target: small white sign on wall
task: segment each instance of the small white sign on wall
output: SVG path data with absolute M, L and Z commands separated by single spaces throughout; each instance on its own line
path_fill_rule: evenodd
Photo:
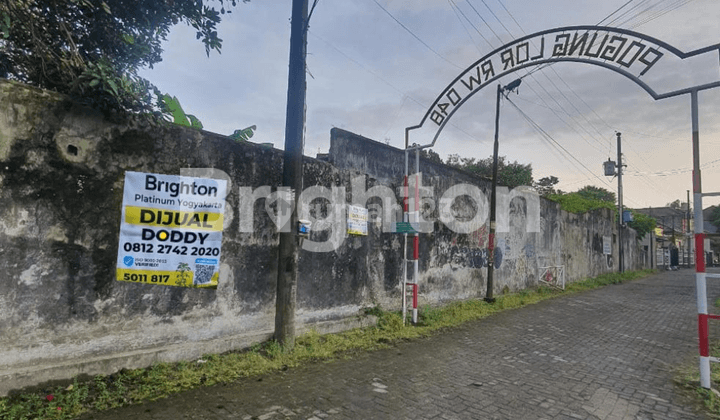
M 612 242 L 611 237 L 607 236 L 603 236 L 603 254 L 610 255 L 612 254 Z

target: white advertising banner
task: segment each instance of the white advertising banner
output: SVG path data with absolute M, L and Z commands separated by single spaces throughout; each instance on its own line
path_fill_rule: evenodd
M 127 171 L 125 177 L 116 276 L 117 280 L 141 283 L 186 287 L 217 288 L 218 284 L 226 190 L 226 180 L 133 172 Z

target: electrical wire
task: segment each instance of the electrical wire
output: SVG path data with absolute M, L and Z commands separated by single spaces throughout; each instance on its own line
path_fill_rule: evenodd
M 309 22 L 312 16 L 316 6 L 318 4 L 319 0 L 314 0 L 313 4 L 307 18 L 307 22 L 306 25 L 309 25 Z
M 478 16 L 499 41 L 502 42 L 502 40 L 498 34 L 494 31 L 490 25 L 472 4 L 469 0 L 466 0 L 467 4 L 473 9 Z
M 526 121 L 530 123 L 531 127 L 537 131 L 546 139 L 550 140 L 554 145 L 558 147 L 563 151 L 573 160 L 582 166 L 586 171 L 594 176 L 603 183 L 607 184 L 608 182 L 598 176 L 585 165 L 570 152 L 558 142 L 549 134 L 526 113 L 517 105 L 510 99 L 506 97 L 507 101 L 515 108 Z
M 544 74 L 547 79 L 564 98 L 587 123 L 594 130 L 602 137 L 603 136 L 599 129 L 586 117 L 552 80 L 548 76 Z M 611 128 L 604 119 L 597 114 L 594 109 L 587 104 L 567 83 L 557 72 L 554 68 L 550 68 L 567 88 L 601 121 L 609 128 Z M 599 21 L 598 26 L 611 17 L 630 4 L 634 0 L 629 0 L 605 18 Z M 517 21 L 501 0 L 498 1 L 521 31 L 526 34 L 522 27 Z M 534 72 L 550 66 L 552 63 L 546 65 L 537 67 L 534 71 L 530 72 L 523 77 L 531 76 Z M 621 18 L 648 0 L 643 0 L 640 4 L 620 15 L 617 19 Z M 577 120 L 556 101 L 555 101 L 567 115 L 571 117 L 577 125 Z M 629 149 L 639 156 L 644 163 L 649 166 L 642 156 L 633 149 L 629 147 Z M 579 124 L 587 134 L 599 142 L 584 126 Z M 654 188 L 648 179 L 641 179 L 647 185 Z M 679 7 L 692 0 L 679 0 L 684 3 L 674 8 Z M 608 146 L 612 147 L 611 141 Z M 583 137 L 586 142 L 588 141 Z
M 693 0 L 679 0 L 658 12 L 636 25 L 637 26 L 661 16 L 686 4 Z M 604 119 L 577 94 L 553 68 L 551 68 L 556 75 L 569 90 L 607 127 L 611 128 Z M 600 131 L 574 104 L 555 84 L 546 74 L 545 76 L 577 112 L 596 132 L 602 136 Z M 634 0 L 629 0 L 605 18 L 598 22 L 599 25 L 629 5 Z M 518 27 L 525 35 L 525 32 L 509 10 L 505 6 L 502 0 L 498 1 Z M 640 4 L 632 8 L 619 16 L 613 22 L 621 18 L 644 4 L 648 0 L 643 0 Z M 651 183 L 649 178 L 641 176 L 640 180 L 650 187 L 656 189 L 656 186 Z M 646 166 L 651 167 L 648 163 L 642 156 L 633 149 L 629 148 L 634 153 L 635 153 Z M 534 72 L 550 66 L 552 62 L 544 66 L 540 66 L 534 71 L 529 73 L 521 78 L 531 76 Z M 625 21 L 628 22 L 642 14 L 642 12 Z M 565 109 L 561 107 L 565 113 L 572 117 Z M 545 107 L 552 110 L 552 107 L 547 106 Z M 577 124 L 576 120 L 572 118 L 575 123 Z M 612 147 L 611 142 L 607 143 Z M 589 135 L 589 131 L 585 130 Z M 653 135 L 646 135 L 649 137 Z M 493 13 L 494 16 L 498 17 Z M 541 106 L 540 104 L 535 104 Z
M 557 147 L 564 152 L 590 174 L 599 180 L 608 187 L 613 187 L 610 183 L 597 175 L 585 165 L 570 152 L 558 142 L 528 115 L 508 97 L 506 95 L 506 98 L 511 105 L 516 109 L 531 126 L 534 129 L 539 132 L 544 139 L 548 140 L 553 147 Z M 633 203 L 637 206 L 639 204 L 632 199 L 626 198 L 629 201 Z M 573 166 L 577 167 L 574 162 L 570 161 Z M 592 179 L 589 176 L 586 180 Z M 577 181 L 581 183 L 585 181 Z
M 634 175 L 655 176 L 672 176 L 692 172 L 693 169 L 681 168 L 678 168 L 652 173 L 637 171 L 632 171 L 627 172 Z M 720 165 L 720 159 L 717 159 L 700 165 L 700 169 L 707 169 L 715 167 Z
M 503 23 L 489 6 L 485 0 L 481 0 L 482 2 L 490 12 L 505 30 L 511 37 L 514 41 L 515 38 L 513 37 L 511 32 Z
M 444 57 L 426 43 L 413 32 L 385 8 L 376 0 L 372 0 L 375 4 L 404 29 L 418 41 L 437 56 L 449 64 L 459 69 L 463 69 L 460 66 L 450 61 Z
M 629 26 L 630 29 L 632 29 L 650 22 L 651 21 L 663 16 L 668 13 L 673 11 L 691 2 L 693 0 L 683 0 L 676 3 L 663 10 L 657 12 L 652 16 L 642 21 Z
M 475 27 L 466 15 L 462 11 L 453 0 L 448 0 L 449 3 L 453 11 L 463 27 L 466 31 L 471 41 L 481 55 L 482 52 L 475 42 L 467 29 L 466 29 L 462 19 L 459 18 L 458 12 L 465 18 L 476 31 L 480 36 L 490 47 L 492 49 L 493 47 L 486 37 Z
M 617 16 L 612 20 L 606 23 L 606 27 L 611 25 L 617 21 L 623 18 L 630 13 L 639 8 L 644 4 L 648 2 L 650 0 L 641 0 L 639 3 L 624 12 L 618 16 Z M 646 9 L 645 9 L 637 14 L 642 14 Z
M 628 0 L 628 1 L 611 13 L 605 18 L 601 20 L 601 21 L 597 23 L 598 26 L 602 24 L 602 22 L 603 22 L 611 17 L 616 13 L 618 12 L 626 6 L 630 4 L 630 3 L 635 0 Z
M 554 110 L 554 108 L 550 107 L 544 99 L 540 95 L 532 86 L 528 86 L 533 93 L 548 106 L 546 107 L 551 110 L 556 116 L 559 119 L 569 128 L 577 133 L 580 137 L 584 141 L 589 145 L 597 149 L 585 136 L 572 125 L 570 124 Z M 592 138 L 597 141 L 584 127 L 583 125 L 578 123 L 577 121 L 543 85 L 533 77 L 533 80 L 535 80 L 541 88 L 557 105 L 566 115 L 572 119 L 575 124 L 580 127 Z M 482 17 L 477 10 L 472 5 L 469 0 L 465 0 L 469 2 L 468 3 L 488 27 L 492 31 L 492 29 L 486 21 Z M 565 97 L 571 105 L 575 108 L 579 115 L 583 116 L 588 123 L 591 124 L 590 122 L 569 99 Z M 504 28 L 509 31 L 509 29 L 503 24 L 495 13 L 490 10 L 491 12 Z M 468 19 L 468 23 L 480 34 L 482 35 L 478 28 Z M 490 46 L 491 48 L 495 47 L 488 41 L 483 37 Z M 548 78 L 548 79 L 554 86 L 554 82 Z M 489 8 L 486 2 L 482 2 Z M 520 27 L 521 31 L 524 33 L 525 31 Z M 562 92 L 558 89 L 563 96 L 565 96 Z M 499 38 L 495 32 L 493 31 L 494 34 Z M 515 39 L 511 34 L 510 32 L 510 36 Z M 463 12 L 463 16 L 467 18 Z M 557 89 L 557 86 L 554 87 Z
M 472 37 L 468 31 L 458 13 L 464 17 L 486 43 L 492 48 L 492 44 L 472 22 L 465 14 L 459 6 L 452 0 L 448 0 L 453 11 L 460 22 L 471 41 Z M 409 33 L 430 50 L 439 57 L 450 64 L 458 68 L 461 68 L 445 58 L 423 41 L 401 22 L 396 18 L 376 0 L 373 0 L 376 4 L 379 7 Z M 574 109 L 592 128 L 596 132 L 602 136 L 600 131 L 559 88 L 547 75 L 544 75 L 553 86 Z M 579 123 L 541 83 L 540 85 L 545 92 L 566 115 L 571 118 L 575 125 L 579 125 L 591 138 L 598 141 L 585 127 L 584 125 Z M 651 16 L 637 25 L 643 24 L 662 15 L 678 8 L 692 0 L 679 0 Z M 601 118 L 593 108 L 588 105 L 567 83 L 554 69 L 552 69 L 555 74 L 570 91 L 600 120 L 608 127 L 611 128 L 608 123 Z M 551 110 L 561 121 L 580 135 L 583 140 L 593 147 L 597 149 L 597 147 L 593 145 L 578 131 L 570 124 L 569 124 L 536 92 L 531 88 L 536 95 L 545 103 L 545 107 Z M 501 40 L 500 36 L 494 31 L 492 27 L 472 4 L 469 0 L 465 0 L 468 4 L 498 40 Z M 609 24 L 623 18 L 643 5 L 648 0 L 642 0 L 639 4 L 626 11 L 615 18 Z M 510 30 L 503 23 L 490 7 L 485 0 L 481 0 L 485 6 L 495 18 L 498 22 L 508 33 L 512 37 Z M 616 14 L 629 5 L 634 0 L 629 0 L 597 24 L 599 24 Z M 502 0 L 498 0 L 500 4 L 519 28 L 524 33 L 521 26 L 503 3 Z M 636 19 L 644 13 L 646 13 L 659 3 L 643 10 L 639 13 L 629 18 L 625 21 L 630 23 L 631 19 Z M 549 63 L 538 67 L 532 71 L 521 77 L 522 78 L 529 76 L 533 73 L 551 65 L 553 63 Z M 468 136 L 478 141 L 471 135 L 453 124 L 450 125 L 458 129 Z M 420 102 L 410 96 L 403 94 L 405 96 L 420 105 Z M 343 53 L 347 58 L 359 65 L 358 61 L 353 60 Z M 638 155 L 642 161 L 647 164 L 640 154 Z M 580 161 L 571 155 L 574 160 Z M 400 90 L 392 86 L 396 91 Z M 373 74 L 378 77 L 378 75 L 370 71 Z M 586 169 L 586 165 L 581 165 Z M 476 44 L 475 47 L 480 51 Z M 383 79 L 387 85 L 388 82 Z
M 380 75 L 366 67 L 361 63 L 354 59 L 325 39 L 311 31 L 308 31 L 308 33 L 323 42 L 339 54 L 373 76 L 380 80 L 395 91 L 418 105 L 424 109 L 428 109 L 428 104 L 422 102 L 411 95 L 403 91 L 388 81 Z M 466 135 L 468 138 L 476 142 L 482 142 L 471 134 L 449 121 L 449 125 Z
M 576 129 L 575 126 L 579 126 L 592 138 L 597 141 L 589 131 L 573 117 L 571 113 L 566 110 L 563 106 L 539 81 L 535 80 L 545 92 L 557 105 L 565 114 L 573 120 L 574 125 L 569 123 L 550 106 L 540 94 L 536 92 L 532 86 L 528 86 L 539 99 L 545 103 L 546 107 L 554 113 L 558 119 L 564 123 L 568 128 L 576 132 L 580 138 L 591 146 L 597 149 L 598 148 L 588 141 L 584 134 Z M 570 99 L 566 97 L 558 87 L 548 78 L 555 87 L 585 120 L 588 124 L 592 124 L 579 110 Z M 485 5 L 506 31 L 510 32 L 508 28 L 502 22 L 497 15 L 489 7 L 487 3 L 483 1 Z M 480 18 L 499 39 L 499 36 L 492 29 L 488 23 L 479 13 L 477 9 L 473 7 L 471 3 L 468 3 Z M 458 7 L 461 13 L 472 27 L 480 34 L 482 35 L 478 28 L 467 18 Z M 494 48 L 492 44 L 483 37 L 490 47 Z M 518 25 L 520 29 L 524 34 L 522 27 Z M 555 72 L 560 79 L 561 77 Z M 511 32 L 510 35 L 512 37 Z
M 555 84 L 546 74 L 545 76 L 555 88 L 576 111 L 579 116 L 582 117 L 602 138 L 602 134 L 592 123 L 563 92 Z M 575 96 L 579 98 L 593 113 L 594 111 L 567 83 L 557 72 L 554 68 L 551 68 L 555 74 Z M 523 34 L 524 35 L 528 35 L 509 10 L 505 6 L 502 0 L 498 0 L 499 3 L 518 27 Z M 481 0 L 496 19 L 501 25 L 510 35 L 514 39 L 511 32 L 491 9 L 485 0 Z M 546 90 L 546 92 L 576 124 L 577 122 L 574 117 L 561 106 L 558 101 L 557 101 Z M 578 124 L 591 138 L 600 143 L 583 125 Z M 523 78 L 532 74 L 534 72 L 528 72 Z M 587 141 L 583 136 L 583 140 L 587 142 Z M 633 0 L 630 0 L 627 4 Z

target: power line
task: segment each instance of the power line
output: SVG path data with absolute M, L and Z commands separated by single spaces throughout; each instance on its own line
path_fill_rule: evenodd
M 514 38 L 511 33 L 511 32 L 503 23 L 489 6 L 485 0 L 481 0 L 482 2 L 490 12 L 500 24 L 506 31 L 511 37 L 514 41 Z
M 377 0 L 372 1 L 389 16 L 404 29 L 417 40 L 433 53 L 444 61 L 457 68 L 462 69 L 463 68 L 445 58 L 421 39 L 407 27 L 380 4 Z
M 545 76 L 555 88 L 585 121 L 601 136 L 603 135 L 598 128 L 593 124 L 557 86 L 546 74 Z M 570 87 L 567 83 L 557 72 L 554 68 L 551 68 L 556 75 L 569 90 L 606 126 L 612 128 L 603 118 L 598 115 L 592 107 L 580 97 L 575 90 Z M 599 26 L 602 22 L 608 19 L 630 4 L 634 0 L 629 0 L 605 18 L 598 22 Z M 501 6 L 505 9 L 509 16 L 513 19 L 520 30 L 525 34 L 526 34 L 522 27 L 503 3 L 502 0 L 498 0 Z M 570 116 L 574 123 L 577 124 L 577 120 L 559 104 L 555 98 L 546 91 L 548 94 L 568 116 Z M 539 67 L 522 77 L 523 78 L 529 76 L 533 73 L 551 65 L 552 63 Z M 621 15 L 617 18 L 621 18 L 648 0 L 643 0 L 639 5 L 632 8 Z M 583 125 L 580 125 L 586 133 L 600 143 Z M 649 166 L 647 163 L 634 149 L 630 148 L 634 153 L 638 155 L 645 164 Z M 651 186 L 649 179 L 643 178 L 642 181 Z M 609 142 L 609 144 L 611 148 L 613 143 Z M 582 135 L 580 136 L 587 142 Z M 578 131 L 573 128 L 574 131 Z M 611 23 L 615 21 L 614 19 Z M 549 106 L 548 108 L 552 110 Z M 691 0 L 683 0 L 687 1 Z
M 585 121 L 598 131 L 598 134 L 601 134 L 594 126 L 574 104 L 555 84 L 546 74 L 545 76 L 555 88 L 560 93 Z M 486 7 L 499 23 L 506 30 L 513 40 L 515 40 L 515 38 L 510 30 L 503 23 L 490 7 L 485 0 L 481 0 Z M 502 0 L 498 0 L 501 5 L 516 24 L 523 34 L 527 35 L 522 27 L 512 15 L 502 2 Z M 577 122 L 573 116 L 563 108 L 557 100 L 543 87 L 543 89 L 568 116 L 577 124 Z M 579 98 L 577 94 L 553 68 L 552 70 L 561 81 Z M 582 125 L 578 124 L 592 139 L 593 137 Z M 583 137 L 581 136 L 590 146 L 595 147 Z M 585 105 L 594 112 L 587 104 L 584 100 Z M 526 76 L 531 74 L 529 72 Z
M 611 13 L 605 18 L 598 22 L 597 25 L 601 25 L 603 21 L 610 18 L 611 17 L 633 1 L 635 0 L 629 0 L 617 9 Z
M 405 98 L 409 99 L 418 105 L 423 108 L 427 108 L 429 106 L 410 95 L 404 92 L 400 89 L 375 72 L 365 66 L 361 63 L 351 57 L 328 41 L 311 31 L 308 31 L 309 34 L 315 37 L 327 45 L 348 60 L 352 62 L 362 69 L 380 80 Z M 481 141 L 471 134 L 449 121 L 449 125 L 461 132 L 474 141 L 481 142 Z
M 692 169 L 677 168 L 658 172 L 652 173 L 637 171 L 631 171 L 627 173 L 633 174 L 649 176 L 672 176 L 692 172 Z M 717 159 L 700 165 L 700 169 L 706 169 L 715 167 L 720 165 L 720 159 Z
M 631 29 L 645 24 L 681 7 L 691 2 L 693 0 L 682 0 L 672 5 L 665 9 L 658 12 L 654 15 L 640 22 L 630 26 Z
M 501 43 L 503 41 L 502 40 L 499 36 L 492 28 L 489 24 L 482 16 L 472 4 L 469 0 L 466 0 L 467 4 L 470 5 L 470 6 L 490 30 Z
M 599 130 L 559 88 L 555 84 L 546 74 L 545 76 L 548 80 L 555 88 L 575 110 L 581 118 L 583 118 L 598 134 L 602 135 Z M 570 114 L 545 87 L 536 80 L 539 85 L 566 115 L 572 119 L 575 124 L 579 126 L 592 138 L 597 142 L 600 143 L 591 133 Z M 577 97 L 582 101 L 584 105 L 594 113 L 598 118 L 602 119 L 567 83 L 553 68 L 552 70 L 556 75 L 571 91 Z M 509 29 L 489 6 L 485 0 L 481 0 L 486 7 L 495 18 L 514 40 L 515 39 Z M 584 136 L 571 125 L 566 122 L 548 104 L 547 108 L 552 110 L 560 120 L 577 133 L 586 142 L 592 147 L 598 148 L 591 144 Z M 466 0 L 478 16 L 499 40 L 500 37 L 472 4 L 469 0 Z M 485 41 L 493 48 L 492 44 L 485 38 L 479 30 L 464 14 L 458 6 L 459 12 L 465 17 L 468 22 Z M 524 30 L 504 4 L 499 0 L 501 5 L 516 24 L 523 34 L 526 34 Z M 541 100 L 547 104 L 541 96 L 531 87 L 530 88 Z M 532 74 L 532 72 L 528 72 L 524 77 Z
M 312 35 L 327 45 L 347 59 L 374 76 L 390 87 L 398 93 L 409 98 L 415 102 L 422 107 L 425 107 L 425 105 L 406 94 L 394 85 L 388 81 L 380 75 L 371 70 L 336 47 L 332 44 L 323 38 L 311 31 L 307 32 Z
M 488 41 L 486 37 L 475 27 L 466 15 L 462 11 L 453 0 L 448 0 L 449 3 L 453 11 L 463 27 L 468 35 L 471 41 L 476 48 L 480 54 L 482 54 L 481 50 L 477 45 L 467 29 L 466 29 L 464 24 L 458 13 L 459 12 L 468 22 L 476 31 L 485 42 L 489 45 L 491 49 L 493 48 L 492 44 Z
M 383 136 L 383 141 L 399 116 L 406 101 L 407 97 L 408 96 L 404 95 L 400 106 L 392 121 L 388 126 L 388 127 Z
M 454 13 L 462 25 L 468 37 L 472 40 L 472 37 L 468 31 L 458 13 L 472 26 L 481 38 L 492 48 L 492 44 L 472 22 L 457 4 L 452 0 L 448 0 Z M 376 0 L 373 0 L 376 4 L 379 7 L 402 27 L 432 52 L 450 64 L 458 68 L 458 66 L 443 57 L 436 51 L 423 41 L 406 26 L 396 18 Z M 602 135 L 599 130 L 579 109 L 546 74 L 545 76 L 548 80 L 575 110 L 598 134 Z M 584 125 L 579 123 L 560 103 L 545 87 L 535 80 L 545 92 L 557 105 L 562 111 L 572 119 L 574 124 L 579 126 L 593 139 L 597 140 L 585 127 Z M 602 119 L 593 108 L 582 99 L 554 69 L 552 69 L 556 75 L 569 90 L 593 113 L 609 128 L 613 128 Z M 573 130 L 590 145 L 594 147 L 585 137 L 570 124 L 569 124 L 551 107 L 547 103 L 541 96 L 530 87 L 533 92 L 545 103 L 546 108 L 550 109 L 563 123 Z M 469 5 L 497 39 L 501 40 L 500 36 L 495 32 L 490 24 L 484 18 L 470 1 L 466 0 Z M 502 21 L 489 6 L 485 0 L 481 0 L 485 6 L 495 18 L 498 22 L 508 33 L 514 39 L 509 29 L 504 25 Z M 619 12 L 630 4 L 634 0 L 629 0 L 598 23 L 601 23 Z M 622 18 L 644 4 L 648 0 L 643 0 L 639 5 L 634 7 L 617 17 L 612 22 Z M 524 31 L 512 14 L 502 2 L 502 0 L 498 0 L 511 18 L 524 34 Z M 480 141 L 471 135 L 453 124 L 450 124 L 454 127 L 476 141 Z M 549 65 L 539 66 L 536 70 L 529 72 L 523 78 L 528 76 L 536 71 L 541 70 Z M 407 97 L 420 105 L 420 102 L 409 96 L 403 93 Z M 671 6 L 680 7 L 676 3 Z M 635 16 L 633 17 L 641 16 L 642 12 Z M 380 77 L 373 72 L 370 72 L 377 77 Z M 395 90 L 401 93 L 398 89 L 393 86 Z M 350 59 L 358 65 L 357 61 Z M 679 0 L 688 2 L 691 0 Z M 583 164 L 586 169 L 588 168 Z M 578 159 L 573 156 L 574 159 Z M 347 55 L 343 54 L 348 58 Z M 646 164 L 648 163 L 643 160 Z
M 607 184 L 607 182 L 598 176 L 564 147 L 558 142 L 540 126 L 510 99 L 506 97 L 509 103 L 529 122 L 531 126 L 539 132 L 545 138 L 549 140 L 563 151 L 571 158 L 583 167 L 587 171 L 601 181 Z
M 546 104 L 548 109 L 549 109 L 567 126 L 574 131 L 590 146 L 597 148 L 590 143 L 583 134 L 576 129 L 573 125 L 569 124 L 551 107 L 547 103 L 535 90 L 532 86 L 528 86 L 535 95 Z M 592 138 L 594 138 L 583 125 L 578 123 L 577 121 L 543 85 L 533 77 L 540 87 L 557 105 L 566 115 L 572 119 L 575 124 L 579 126 Z M 580 116 L 584 118 L 592 126 L 590 122 L 568 98 L 557 87 L 546 74 L 545 76 L 576 110 Z M 511 38 L 515 39 L 512 34 L 499 18 L 489 7 L 485 1 L 483 0 L 483 2 L 488 9 L 498 21 L 508 32 Z M 499 38 L 499 36 L 492 29 L 487 22 L 472 5 L 468 0 L 466 0 L 468 3 L 493 33 Z M 482 35 L 478 28 L 468 19 L 468 23 L 479 33 Z M 483 37 L 491 48 L 494 48 L 492 44 Z M 518 24 L 520 30 L 525 33 L 524 29 Z M 562 79 L 560 75 L 555 72 L 558 77 Z M 529 71 L 527 75 L 531 75 Z
M 504 4 L 502 0 L 498 0 L 499 3 L 506 12 L 511 18 L 518 27 L 519 28 L 524 32 L 522 28 L 518 22 L 512 14 L 507 8 Z M 633 0 L 629 0 L 631 1 Z
M 616 17 L 612 20 L 607 23 L 608 26 L 621 19 L 627 15 L 640 7 L 644 4 L 648 2 L 650 0 L 642 0 L 637 4 L 624 12 L 620 15 Z M 642 11 L 641 10 L 640 14 L 644 12 Z
M 608 186 L 612 186 L 609 182 L 595 174 L 595 172 L 591 170 L 558 142 L 520 108 L 510 99 L 506 97 L 508 101 L 525 119 L 528 123 L 546 139 L 551 141 L 551 144 L 558 147 L 563 151 L 571 158 L 579 164 L 589 173 L 599 180 L 604 184 Z M 633 203 L 637 206 L 638 204 L 636 201 L 626 196 L 627 200 Z M 577 167 L 577 166 L 571 161 L 572 165 Z
M 602 136 L 602 134 L 562 91 L 555 84 L 546 74 L 545 76 L 555 88 L 577 112 L 579 116 L 583 118 L 596 132 Z M 574 117 L 562 107 L 558 101 L 543 87 L 545 91 L 571 119 L 583 129 L 592 138 L 599 143 L 601 143 L 582 125 L 577 123 Z M 567 83 L 553 67 L 552 69 L 555 74 L 575 96 L 579 98 L 593 113 L 594 111 Z M 527 34 L 519 23 L 514 17 L 501 0 L 497 0 L 515 23 L 523 34 L 527 36 Z M 481 0 L 496 19 L 514 40 L 515 39 L 510 31 L 488 5 L 485 0 Z M 530 75 L 534 72 L 528 72 L 525 77 Z M 583 136 L 583 140 L 587 141 Z M 588 142 L 588 144 L 593 145 Z

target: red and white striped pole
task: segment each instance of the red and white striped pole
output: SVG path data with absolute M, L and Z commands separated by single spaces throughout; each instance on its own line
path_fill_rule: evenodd
M 407 285 L 408 258 L 407 254 L 408 234 L 404 233 L 403 259 L 402 282 L 402 313 L 403 325 L 405 325 L 407 313 Z M 409 199 L 409 188 L 408 184 L 409 170 L 409 154 L 406 143 L 405 158 L 405 171 L 403 191 L 403 222 L 408 223 L 409 221 L 409 207 L 408 203 Z
M 704 244 L 704 235 L 703 230 L 704 224 L 702 210 L 702 193 L 699 148 L 698 99 L 698 90 L 692 90 L 691 97 L 692 131 L 693 153 L 693 181 L 694 211 L 695 223 L 694 227 L 696 251 L 695 257 L 698 321 L 700 384 L 703 388 L 711 389 L 708 323 L 707 301 Z
M 415 187 L 414 220 L 416 224 L 415 228 L 416 230 L 413 240 L 413 287 L 413 303 L 412 320 L 413 324 L 416 324 L 418 320 L 418 298 L 419 276 L 419 225 L 420 219 L 419 215 L 420 203 L 420 196 L 419 192 L 421 179 L 420 180 L 419 163 L 420 148 L 416 148 L 415 177 Z

